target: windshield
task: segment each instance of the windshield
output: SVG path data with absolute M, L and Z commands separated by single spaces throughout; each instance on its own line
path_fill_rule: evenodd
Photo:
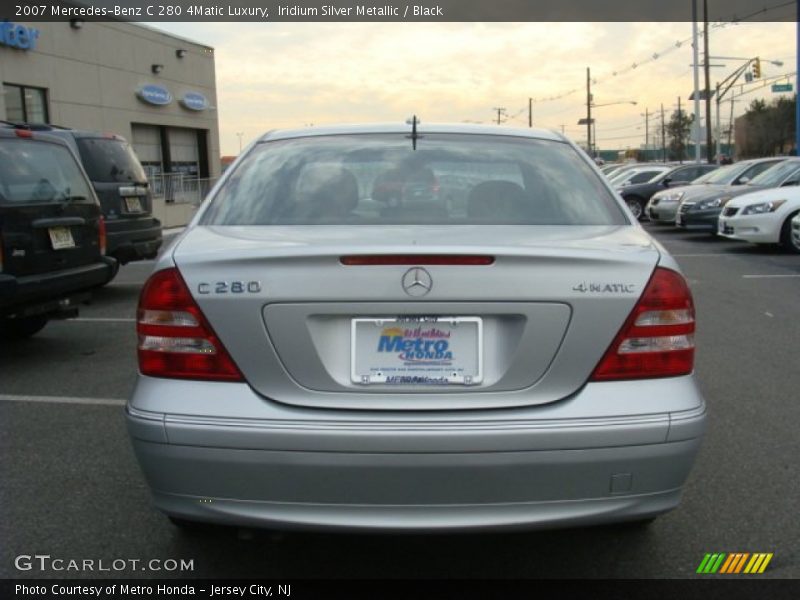
M 793 174 L 800 170 L 800 164 L 796 161 L 785 161 L 774 165 L 752 178 L 746 185 L 770 187 L 776 187 L 780 185 Z
M 710 178 L 714 175 L 725 169 L 729 168 L 733 165 L 727 166 L 716 169 L 711 170 L 691 181 L 691 184 L 698 184 L 707 183 Z
M 95 202 L 91 189 L 76 160 L 67 147 L 55 144 L 22 139 L 0 139 L 0 204 L 37 204 L 67 201 L 80 201 Z
M 596 172 L 569 145 L 559 142 L 484 135 L 424 134 L 418 139 L 415 150 L 407 134 L 366 134 L 300 138 L 259 144 L 250 152 L 214 198 L 202 221 L 205 225 L 414 224 L 568 224 L 593 225 L 624 224 L 628 221 Z
M 114 183 L 126 183 L 130 182 L 141 183 L 146 183 L 146 176 L 137 158 L 129 144 L 121 140 L 110 138 L 78 138 L 77 142 L 83 164 L 91 180 L 95 182 Z
M 712 172 L 704 179 L 703 183 L 717 185 L 727 185 L 733 182 L 743 173 L 753 166 L 753 163 L 747 162 L 743 162 L 732 165 L 724 166 Z

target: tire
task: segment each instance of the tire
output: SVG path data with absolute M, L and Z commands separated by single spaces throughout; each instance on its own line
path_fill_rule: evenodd
M 796 254 L 800 254 L 800 242 L 796 243 L 792 237 L 791 224 L 792 219 L 800 213 L 796 212 L 789 215 L 784 222 L 781 229 L 780 241 L 781 245 L 785 251 Z
M 645 202 L 643 198 L 636 196 L 629 196 L 623 198 L 632 213 L 637 220 L 642 220 L 644 214 L 644 210 Z
M 652 516 L 650 517 L 642 518 L 629 521 L 626 521 L 615 524 L 614 527 L 619 530 L 626 530 L 630 531 L 645 530 L 657 520 L 657 516 Z
M 48 323 L 48 318 L 44 316 L 33 316 L 29 317 L 10 319 L 0 318 L 0 339 L 7 340 L 17 340 L 29 338 L 39 332 Z
M 208 530 L 212 528 L 212 526 L 204 522 L 194 521 L 178 517 L 168 516 L 168 518 L 173 525 L 181 531 L 187 533 L 200 533 Z

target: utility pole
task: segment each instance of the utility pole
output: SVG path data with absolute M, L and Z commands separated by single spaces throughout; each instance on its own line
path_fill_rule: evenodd
M 665 124 L 664 107 L 662 102 L 661 107 L 661 126 L 662 148 L 662 159 L 664 163 L 667 159 L 666 149 Z
M 721 143 L 721 134 L 720 111 L 720 85 L 718 82 L 716 85 L 716 93 L 715 97 L 716 105 L 716 125 L 715 127 L 716 133 L 715 137 L 717 141 L 716 163 L 721 165 L 721 151 L 720 147 Z
M 646 157 L 649 145 L 649 115 L 648 108 L 646 108 L 645 117 L 645 155 Z
M 502 121 L 501 120 L 502 115 L 506 110 L 506 108 L 500 107 L 496 107 L 492 109 L 496 111 L 497 111 L 497 124 L 500 125 Z
M 681 165 L 683 161 L 684 149 L 683 124 L 683 117 L 681 107 L 681 99 L 678 95 L 678 117 L 679 131 L 678 129 L 679 137 L 679 142 L 678 146 L 679 152 L 679 162 Z
M 694 138 L 695 148 L 695 161 L 698 165 L 701 161 L 701 138 L 700 117 L 699 119 L 700 109 L 699 76 L 699 57 L 697 15 L 697 0 L 692 0 L 692 10 L 693 52 L 693 72 L 694 94 L 695 132 Z
M 529 98 L 528 109 L 529 107 L 528 116 L 528 122 L 529 128 L 532 128 L 532 98 Z
M 706 142 L 707 146 L 706 153 L 707 162 L 711 164 L 713 151 L 712 142 L 712 137 L 710 125 L 711 121 L 711 105 L 709 63 L 709 56 L 708 11 L 707 0 L 703 0 L 704 24 L 704 62 L 705 84 L 705 106 Z
M 732 137 L 734 125 L 734 119 L 733 121 L 734 111 L 734 103 L 735 99 L 733 95 L 731 97 L 731 104 L 730 119 L 728 133 L 728 151 L 730 154 L 729 158 L 733 158 L 731 151 Z
M 586 70 L 587 76 L 587 80 L 586 84 L 587 88 L 587 98 L 586 102 L 587 112 L 587 148 L 589 155 L 593 157 L 592 146 L 592 128 L 591 105 L 592 100 L 591 87 L 590 69 L 588 66 Z

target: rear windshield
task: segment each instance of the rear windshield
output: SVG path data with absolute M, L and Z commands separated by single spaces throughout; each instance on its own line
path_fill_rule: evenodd
M 147 182 L 145 172 L 129 144 L 123 141 L 109 138 L 78 138 L 77 143 L 83 164 L 91 180 L 95 182 L 114 183 L 125 183 L 130 182 L 143 183 Z
M 559 142 L 487 135 L 425 134 L 418 139 L 415 150 L 407 134 L 372 134 L 304 138 L 265 143 L 255 146 L 216 195 L 201 221 L 207 225 L 423 224 L 504 224 L 603 225 L 628 223 L 598 174 L 569 145 Z
M 91 189 L 74 156 L 66 146 L 23 139 L 0 139 L 0 204 L 31 204 L 67 201 L 82 202 L 95 202 Z

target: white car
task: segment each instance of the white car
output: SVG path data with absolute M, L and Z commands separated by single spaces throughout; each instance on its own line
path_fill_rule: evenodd
M 733 199 L 727 204 L 719 218 L 718 229 L 719 236 L 761 244 L 780 244 L 788 251 L 800 254 L 800 232 L 792 233 L 792 220 L 800 214 L 800 188 L 791 188 L 781 187 L 746 194 Z

